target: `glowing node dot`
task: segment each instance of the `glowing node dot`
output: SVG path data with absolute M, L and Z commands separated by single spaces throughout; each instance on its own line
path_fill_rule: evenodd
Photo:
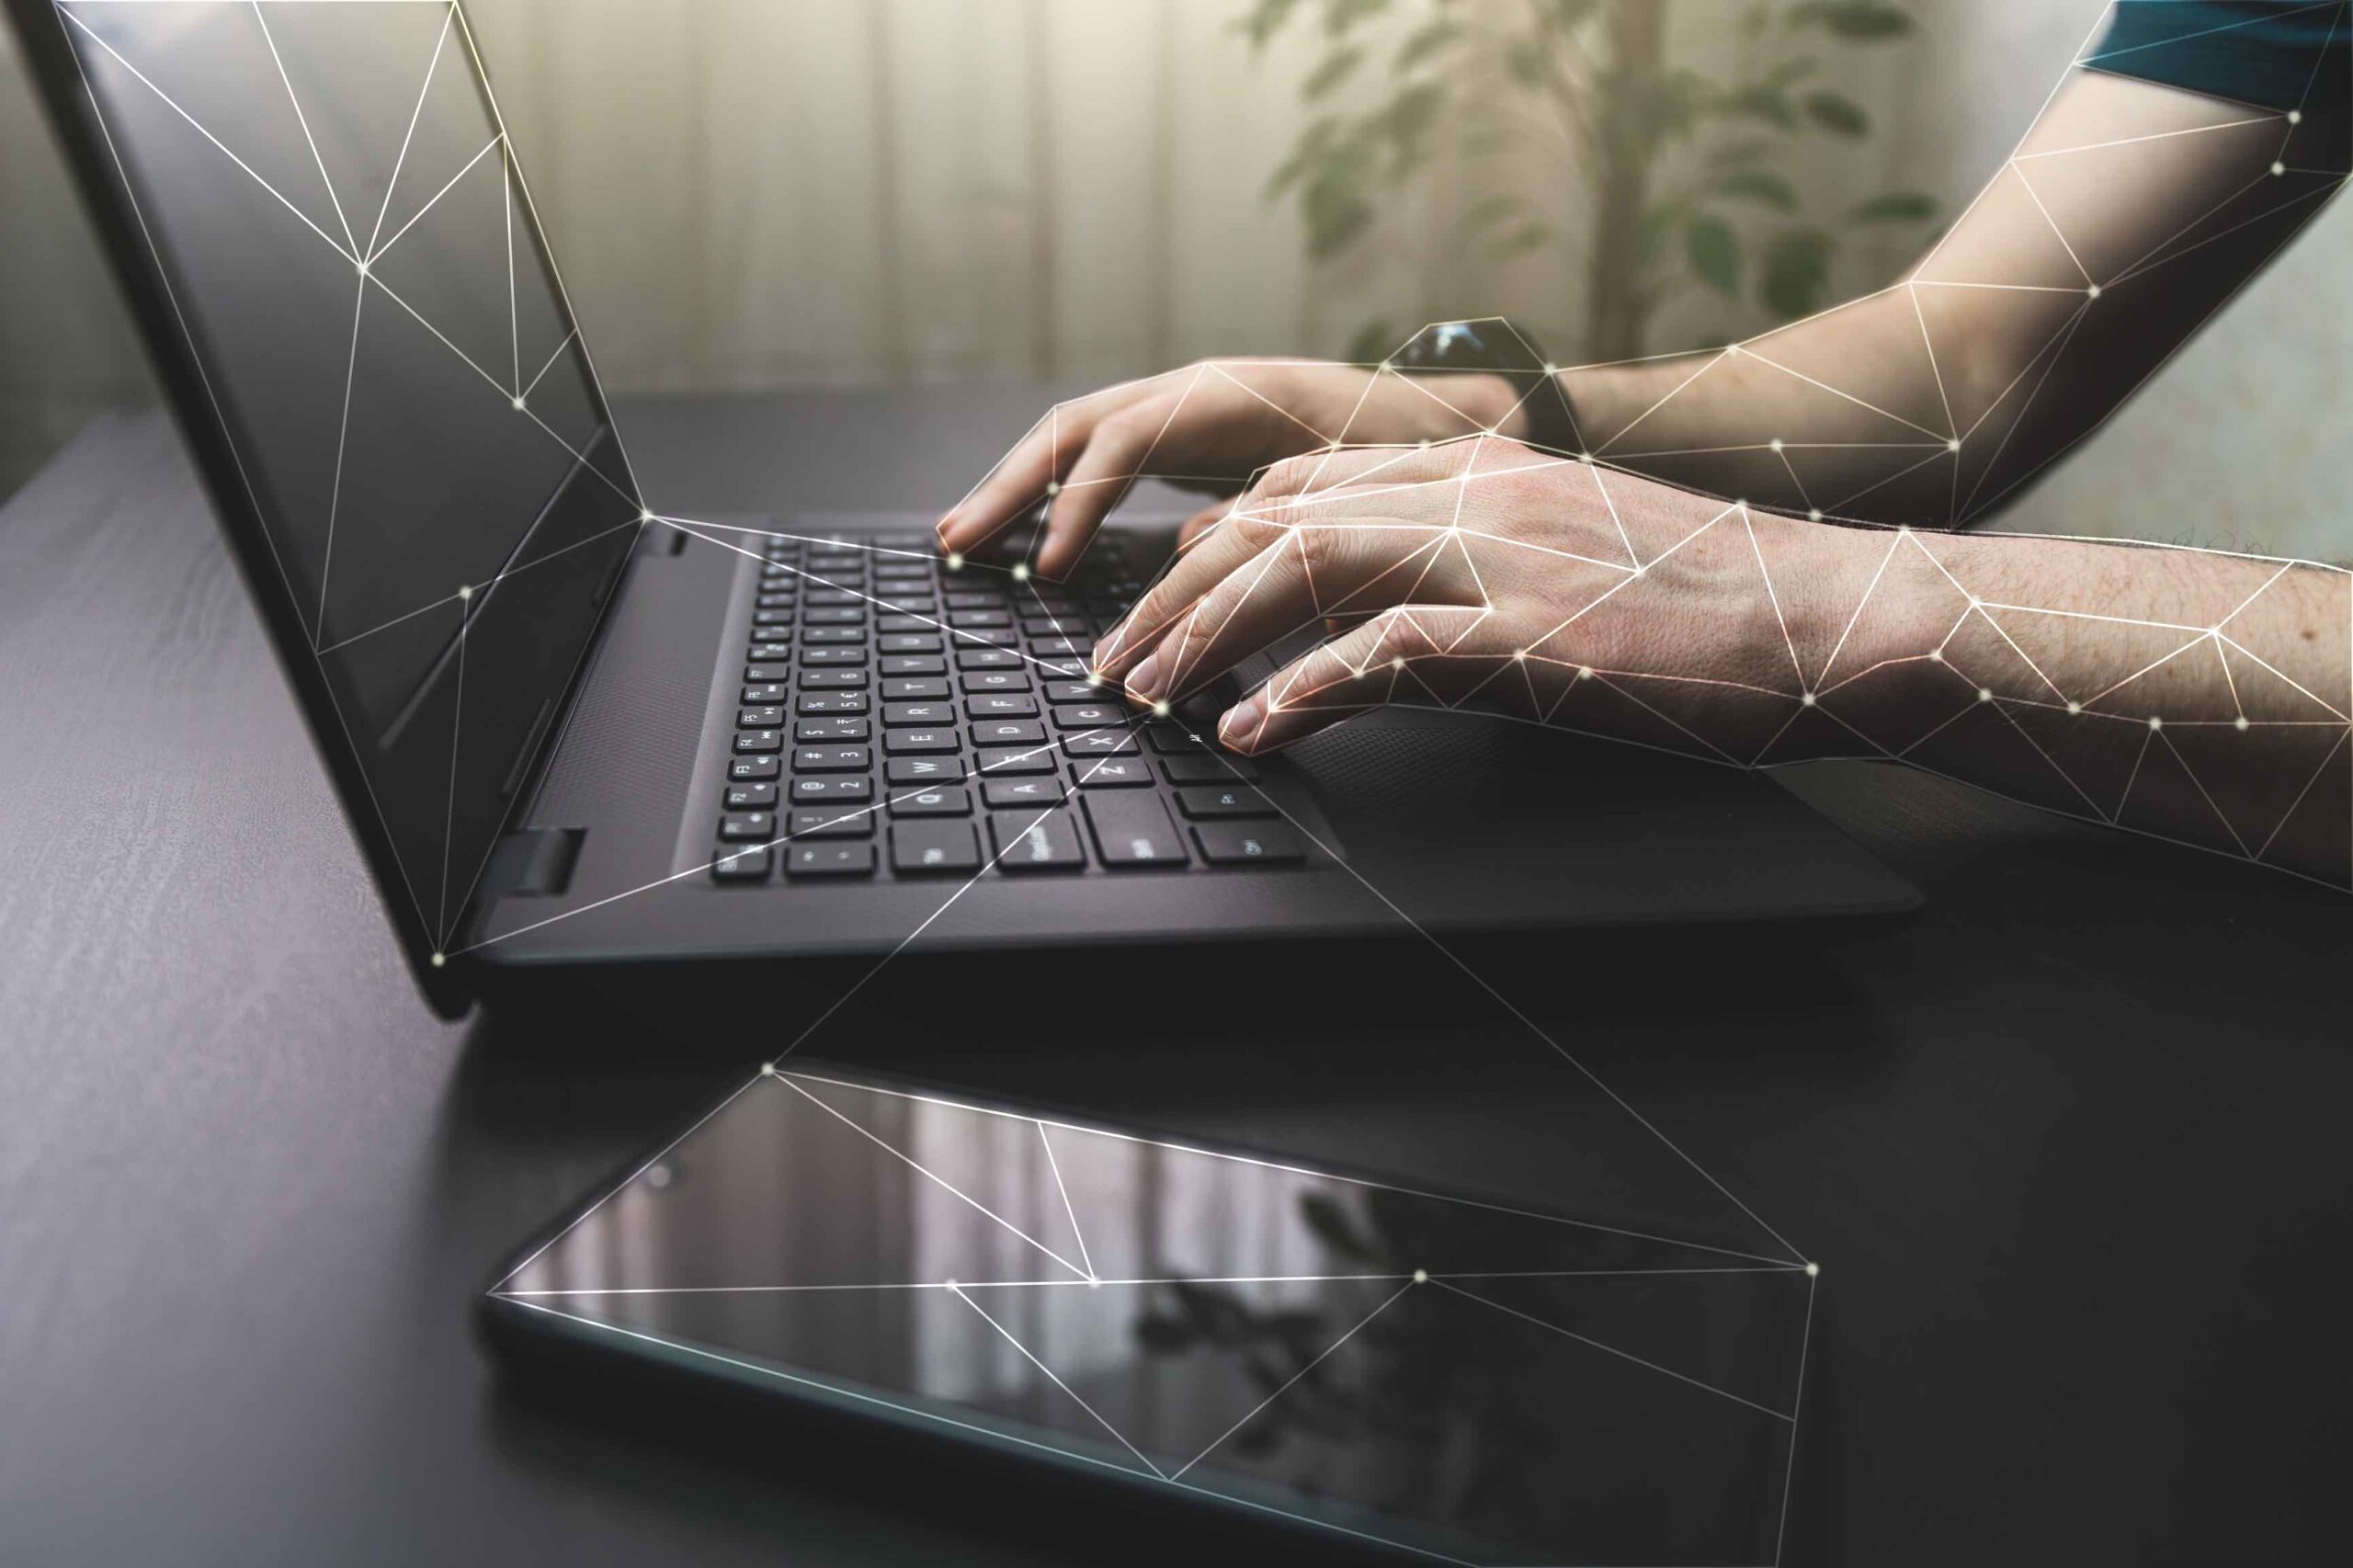
M 2066 704 L 2067 711 L 2071 714 L 2080 714 L 2083 710 L 2082 704 L 2078 701 L 2071 700 Z
M 760 1071 L 761 1074 L 767 1076 L 776 1076 L 777 1069 L 773 1062 L 764 1062 L 761 1066 Z
M 1820 1273 L 1820 1267 L 1818 1263 L 1809 1261 L 1803 1268 L 1808 1277 L 1818 1277 Z
M 430 962 L 433 967 L 438 969 L 445 966 L 446 957 L 444 953 L 437 951 L 430 956 Z
M 1045 494 L 1051 497 L 1058 494 L 1061 488 L 1059 482 L 1055 481 L 1049 481 L 1045 487 Z
M 1768 442 L 1768 447 L 1771 451 L 1778 453 L 1783 451 L 1785 444 L 1781 437 L 1774 437 Z
M 1633 577 L 1641 577 L 1645 574 L 1646 567 L 1639 564 L 1630 569 L 1630 575 Z
M 2162 729 L 2163 723 L 2161 717 L 2153 715 L 2148 719 L 2148 726 L 2153 731 L 2158 731 Z
M 2300 109 L 2290 109 L 2286 116 L 2287 122 L 2292 126 L 2300 123 L 2302 119 L 2302 113 Z
M 1513 656 L 1516 661 L 1524 662 L 1529 656 L 1526 649 L 1518 649 L 1514 651 Z
M 1815 706 L 1818 700 L 1817 694 L 1812 691 L 1806 691 L 1802 696 L 1802 705 L 1808 707 Z
M 1981 687 L 1978 692 L 1978 699 L 1981 703 L 1993 701 L 1994 694 L 1988 687 Z
M 642 508 L 641 514 L 641 523 L 650 523 L 656 518 L 649 508 Z
M 1394 367 L 1392 361 L 1385 359 L 1379 364 L 1378 369 L 1381 373 L 1394 373 Z
M 1427 1282 L 1429 1277 L 1426 1269 L 1416 1268 L 1413 1274 L 1414 1282 L 1417 1284 Z
M 2286 167 L 2282 162 L 2275 161 L 2270 166 L 2270 173 L 2275 176 L 2283 176 L 2286 171 Z
M 1741 353 L 1741 346 L 1735 342 L 1734 344 L 1727 345 L 1723 352 L 1728 356 L 1736 356 Z
M 2096 284 L 2088 285 L 2086 291 L 2088 298 L 2095 299 L 2100 297 L 2101 290 L 2099 286 Z
M 1943 651 L 1939 648 L 1931 650 L 1928 656 L 1931 660 L 1940 662 L 1944 659 Z
M 961 552 L 950 552 L 947 559 L 947 565 L 949 571 L 961 570 L 964 562 L 964 558 Z
M 1029 569 L 1027 563 L 1016 563 L 1011 570 L 1011 575 L 1017 581 L 1026 581 L 1029 575 Z
M 525 406 L 524 399 L 519 395 L 511 399 L 511 407 L 517 411 L 523 411 Z
M 1949 452 L 1959 452 L 1961 448 L 1961 441 L 1957 437 L 1949 438 L 1945 449 Z
M 2234 728 L 2239 731 L 2244 732 L 2250 728 L 2250 722 L 2247 717 L 2243 714 L 2234 719 Z
M 1402 671 L 1405 665 L 1405 660 L 1401 656 L 1392 656 L 1390 664 L 1392 670 Z
M 1819 507 L 1811 507 L 1808 513 L 1809 519 L 1817 522 L 1823 520 L 1824 513 Z
M 1594 460 L 1593 454 L 1589 451 L 1581 451 L 1578 455 L 1578 461 L 1589 464 Z
M 1165 699 L 1155 701 L 1153 705 L 1152 711 L 1158 717 L 1166 717 L 1171 711 L 1170 704 Z
M 1548 376 L 1556 375 L 1559 368 L 1553 363 L 1548 362 L 1542 366 L 1542 373 Z
M 1427 450 L 1431 444 L 1427 437 L 1421 437 L 1416 444 L 1418 449 Z
M 952 1291 L 959 1289 L 959 1283 L 955 1278 L 949 1278 L 943 1282 L 946 1289 Z
M 1089 671 L 1085 678 L 1084 683 L 1086 687 L 1093 688 L 1101 686 L 1105 677 L 1099 671 Z
M 457 591 L 457 596 L 462 600 L 470 600 L 473 590 L 471 585 L 461 585 Z
M 1581 680 L 1591 678 L 1595 673 L 1590 666 L 1580 666 L 1577 678 Z

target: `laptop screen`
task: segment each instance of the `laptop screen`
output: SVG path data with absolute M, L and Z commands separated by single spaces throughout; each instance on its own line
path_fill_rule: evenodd
M 335 711 L 313 718 L 347 739 L 370 798 L 347 803 L 381 820 L 394 862 L 387 896 L 407 901 L 438 950 L 447 946 L 539 741 L 587 646 L 605 595 L 643 513 L 460 15 L 439 0 L 255 6 L 244 0 L 56 0 L 54 10 L 91 95 L 105 146 L 201 372 L 203 404 L 182 414 L 217 422 L 233 450 L 240 494 L 221 498 L 257 517 L 268 547 L 258 589 L 282 598 L 303 643 L 289 658 L 315 661 Z

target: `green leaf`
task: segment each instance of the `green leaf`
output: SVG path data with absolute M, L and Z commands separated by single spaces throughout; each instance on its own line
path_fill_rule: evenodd
M 1389 0 L 1325 0 L 1325 26 L 1328 34 L 1335 40 L 1340 39 L 1357 23 L 1380 13 L 1388 7 Z
M 1869 118 L 1861 107 L 1841 94 L 1824 89 L 1807 94 L 1802 102 L 1805 114 L 1817 127 L 1831 133 L 1851 138 L 1865 136 L 1870 129 Z
M 1501 260 L 1540 248 L 1553 238 L 1555 231 L 1549 224 L 1530 222 L 1491 247 L 1490 254 L 1493 259 Z
M 1310 165 L 1322 156 L 1329 146 L 1339 123 L 1336 117 L 1326 114 L 1303 128 L 1290 154 L 1271 174 L 1262 193 L 1262 199 L 1270 200 L 1279 196 L 1301 178 Z
M 1796 211 L 1801 204 L 1798 191 L 1790 181 L 1779 174 L 1762 168 L 1738 168 L 1724 174 L 1714 182 L 1712 188 L 1719 195 L 1751 200 L 1784 212 Z
M 1820 62 L 1816 56 L 1801 56 L 1780 62 L 1763 74 L 1762 80 L 1774 86 L 1788 86 L 1812 74 L 1819 68 Z
M 1759 136 L 1743 138 L 1711 148 L 1707 155 L 1711 163 L 1719 167 L 1736 166 L 1755 162 L 1768 154 L 1775 144 L 1768 139 Z
M 1688 209 L 1683 203 L 1668 202 L 1653 207 L 1643 213 L 1636 222 L 1633 240 L 1636 261 L 1646 267 L 1655 262 L 1669 233 L 1688 216 Z
M 1345 362 L 1361 365 L 1376 364 L 1384 359 L 1398 347 L 1399 335 L 1386 320 L 1377 318 L 1361 324 L 1340 356 Z
M 1807 0 L 1790 6 L 1785 14 L 1786 24 L 1793 28 L 1818 24 L 1836 37 L 1852 41 L 1879 41 L 1904 35 L 1913 29 L 1913 19 L 1905 11 L 1875 0 Z
M 1458 227 L 1464 235 L 1472 235 L 1525 211 L 1528 203 L 1522 197 L 1511 194 L 1495 194 L 1479 200 L 1465 210 L 1458 222 Z
M 1756 119 L 1784 129 L 1796 129 L 1797 114 L 1787 94 L 1780 89 L 1761 83 L 1745 85 L 1723 97 L 1713 106 L 1716 112 L 1738 118 Z
M 1740 262 L 1738 240 L 1729 222 L 1717 215 L 1703 213 L 1695 216 L 1684 229 L 1686 256 L 1696 274 L 1710 286 L 1728 297 L 1738 293 Z
M 1451 47 L 1464 37 L 1464 28 L 1451 18 L 1441 17 L 1422 26 L 1407 36 L 1397 51 L 1392 68 L 1397 74 L 1404 74 Z
M 1428 137 L 1437 123 L 1447 95 L 1446 86 L 1435 81 L 1414 85 L 1398 94 L 1384 109 L 1372 117 L 1371 122 L 1385 131 L 1395 146 L 1401 160 L 1417 160 L 1426 153 Z
M 1233 29 L 1247 36 L 1253 48 L 1264 50 L 1274 33 L 1281 28 L 1297 5 L 1297 0 L 1259 0 L 1249 14 L 1232 23 Z
M 1935 216 L 1938 204 L 1933 196 L 1920 191 L 1891 191 L 1870 198 L 1852 208 L 1847 215 L 1850 222 L 1860 223 L 1898 222 L 1904 222 L 1924 221 Z
M 1781 319 L 1796 318 L 1817 309 L 1825 288 L 1832 241 L 1828 235 L 1818 229 L 1799 228 L 1783 231 L 1768 244 L 1763 257 L 1759 293 L 1764 303 Z
M 1313 101 L 1324 96 L 1349 75 L 1363 58 L 1363 51 L 1352 45 L 1334 50 L 1302 84 L 1301 94 L 1305 100 Z
M 1353 176 L 1328 167 L 1307 184 L 1302 194 L 1302 212 L 1307 226 L 1311 258 L 1324 261 L 1347 246 L 1369 226 L 1375 214 L 1373 207 L 1361 193 Z

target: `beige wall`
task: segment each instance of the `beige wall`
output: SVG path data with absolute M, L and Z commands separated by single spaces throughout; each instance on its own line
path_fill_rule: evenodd
M 1120 378 L 1209 353 L 1337 351 L 1360 322 L 1502 311 L 1576 337 L 1575 257 L 1542 257 L 1491 272 L 1465 266 L 1442 240 L 1443 208 L 1469 194 L 1459 180 L 1393 210 L 1370 258 L 1313 271 L 1290 213 L 1261 201 L 1262 181 L 1301 122 L 1295 86 L 1318 52 L 1303 35 L 1260 61 L 1228 27 L 1243 0 L 477 0 L 469 12 L 601 368 L 619 389 L 753 388 L 1064 374 Z M 2006 516 L 2006 526 L 2242 543 L 2338 557 L 2353 552 L 2353 522 L 2325 449 L 2352 425 L 2353 269 L 2342 267 L 2353 215 L 2342 201 L 2115 421 Z M 1859 55 L 1872 70 L 1847 85 L 1873 113 L 1881 132 L 1860 149 L 1824 157 L 1806 177 L 1824 202 L 1893 184 L 1925 187 L 1956 208 L 2005 154 L 2100 14 L 2102 0 L 1918 0 L 1919 43 Z M 146 380 L 6 42 L 0 48 L 0 487 L 6 487 L 95 408 L 142 393 Z M 1697 345 L 1762 324 L 1702 295 L 1663 314 L 1654 347 Z M 1733 0 L 1677 0 L 1678 50 L 1724 50 Z M 1873 287 L 1904 261 L 1901 244 L 1855 246 L 1840 264 L 1843 289 Z

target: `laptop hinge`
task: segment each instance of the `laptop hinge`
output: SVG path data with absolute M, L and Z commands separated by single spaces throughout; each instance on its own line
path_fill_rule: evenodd
M 477 888 L 477 896 L 483 904 L 503 896 L 550 896 L 567 890 L 585 835 L 585 829 L 532 827 L 506 834 L 495 846 L 484 868 Z

